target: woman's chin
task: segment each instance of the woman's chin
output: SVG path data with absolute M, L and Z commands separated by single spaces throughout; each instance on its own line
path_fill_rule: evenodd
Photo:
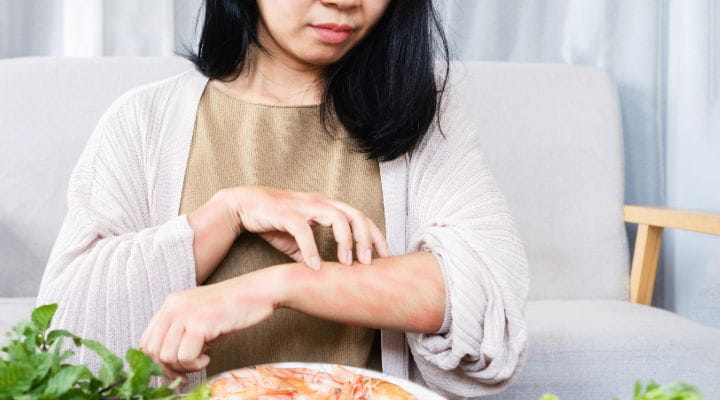
M 326 49 L 320 48 L 315 50 L 310 54 L 306 55 L 303 59 L 306 63 L 319 66 L 326 66 L 332 64 L 341 59 L 346 52 L 339 49 Z

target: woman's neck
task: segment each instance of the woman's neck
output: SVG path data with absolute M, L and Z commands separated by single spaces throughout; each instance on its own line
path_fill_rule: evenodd
M 226 82 L 219 82 L 244 100 L 254 103 L 288 105 L 315 105 L 321 102 L 322 91 L 321 78 L 322 69 L 317 66 L 309 65 L 286 55 L 271 41 L 263 41 L 261 36 L 261 43 L 271 43 L 264 46 L 270 54 L 260 50 L 254 45 L 249 48 L 243 70 L 234 81 Z

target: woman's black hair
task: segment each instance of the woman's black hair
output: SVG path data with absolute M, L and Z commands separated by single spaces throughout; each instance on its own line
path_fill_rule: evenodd
M 324 83 L 320 116 L 327 130 L 328 113 L 333 109 L 350 136 L 358 140 L 360 150 L 368 155 L 367 159 L 392 160 L 412 150 L 428 130 L 439 110 L 449 75 L 450 57 L 447 40 L 432 0 L 390 0 L 384 14 L 374 28 L 343 57 L 326 68 L 322 77 Z M 255 44 L 262 52 L 257 36 L 259 13 L 256 0 L 204 0 L 205 18 L 197 52 L 185 48 L 185 53 L 177 53 L 193 62 L 197 70 L 211 79 L 236 78 L 245 64 L 249 47 Z M 436 79 L 436 54 L 443 60 L 444 73 Z

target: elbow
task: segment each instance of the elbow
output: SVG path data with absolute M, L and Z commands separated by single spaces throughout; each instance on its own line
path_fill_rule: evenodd
M 523 368 L 527 357 L 528 341 L 525 320 L 521 318 L 508 321 L 496 327 L 487 323 L 481 325 L 479 330 L 467 320 L 458 320 L 452 323 L 448 334 L 422 334 L 406 333 L 411 351 L 420 374 L 428 387 L 449 398 L 462 397 L 475 397 L 484 396 L 503 391 L 515 381 Z
M 522 372 L 527 356 L 527 344 L 525 343 L 517 354 L 510 354 L 503 359 L 488 360 L 487 356 L 481 355 L 482 360 L 461 360 L 455 368 L 448 369 L 419 355 L 415 355 L 414 359 L 422 379 L 427 387 L 437 393 L 449 399 L 473 398 L 492 395 L 506 390 L 515 382 Z

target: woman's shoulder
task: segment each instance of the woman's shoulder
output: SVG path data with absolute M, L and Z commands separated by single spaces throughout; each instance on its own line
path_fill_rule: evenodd
M 435 153 L 460 148 L 476 141 L 478 131 L 470 112 L 473 105 L 468 103 L 468 99 L 463 93 L 460 87 L 461 83 L 455 76 L 445 81 L 444 75 L 436 73 L 436 87 L 439 92 L 438 103 L 433 120 L 428 130 L 410 156 L 426 153 Z
M 181 96 L 182 89 L 188 85 L 189 80 L 199 80 L 198 76 L 203 76 L 193 68 L 175 74 L 168 77 L 138 85 L 123 92 L 109 105 L 100 117 L 95 128 L 99 136 L 111 136 L 126 142 L 134 142 L 142 145 L 142 151 L 150 151 L 149 147 L 158 142 L 162 129 L 166 126 L 173 107 Z
M 194 70 L 186 70 L 168 77 L 138 85 L 127 90 L 114 99 L 101 115 L 86 143 L 86 153 L 91 154 L 93 159 L 99 154 L 109 157 L 117 157 L 131 159 L 146 158 L 140 155 L 155 154 L 162 132 L 167 123 L 167 119 L 177 96 L 188 78 L 195 74 Z
M 135 115 L 142 116 L 143 112 L 162 111 L 171 104 L 170 100 L 179 93 L 181 86 L 191 77 L 199 73 L 193 67 L 165 78 L 144 83 L 130 88 L 119 94 L 106 110 L 103 117 L 108 116 L 129 108 L 134 108 Z

